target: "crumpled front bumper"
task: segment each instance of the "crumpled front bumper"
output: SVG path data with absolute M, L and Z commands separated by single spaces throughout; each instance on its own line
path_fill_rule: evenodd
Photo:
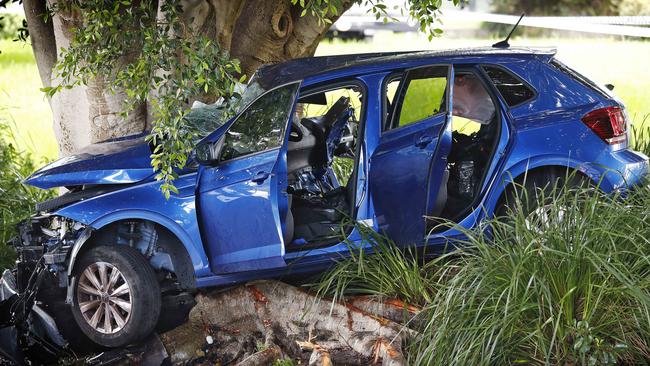
M 37 352 L 42 356 L 58 357 L 63 353 L 68 344 L 59 332 L 54 319 L 39 306 L 32 302 L 33 289 L 28 289 L 23 293 L 18 293 L 16 279 L 11 271 L 5 270 L 0 280 L 0 356 L 16 364 L 24 364 L 26 351 Z

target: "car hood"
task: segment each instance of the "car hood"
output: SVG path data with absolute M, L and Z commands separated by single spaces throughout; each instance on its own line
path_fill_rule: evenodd
M 149 144 L 144 141 L 144 134 L 126 137 L 89 145 L 73 155 L 55 161 L 38 170 L 25 180 L 26 184 L 45 189 L 63 186 L 69 186 L 107 184 L 126 184 L 138 182 L 153 176 L 153 171 L 150 161 L 151 150 Z

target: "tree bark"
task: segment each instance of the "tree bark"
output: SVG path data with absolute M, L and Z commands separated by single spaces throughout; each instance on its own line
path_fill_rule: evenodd
M 266 1 L 246 0 L 183 0 L 184 19 L 195 30 L 219 43 L 224 50 L 240 60 L 243 73 L 249 76 L 262 64 L 280 62 L 295 58 L 313 55 L 319 42 L 329 27 L 328 23 L 320 22 L 315 17 L 308 15 L 300 18 L 301 8 L 290 4 L 289 0 L 270 0 Z M 50 101 L 53 114 L 53 125 L 61 156 L 66 156 L 89 144 L 111 138 L 140 133 L 148 129 L 147 120 L 152 118 L 148 114 L 147 106 L 143 105 L 130 113 L 126 119 L 121 117 L 123 94 L 110 92 L 106 87 L 110 79 L 106 76 L 92 81 L 86 86 L 80 86 L 57 93 Z M 46 10 L 45 0 L 24 0 L 24 6 L 38 68 L 44 86 L 56 84 L 58 80 L 52 80 L 52 69 L 55 64 L 58 50 L 69 46 L 74 28 L 82 23 L 74 15 L 57 13 L 46 23 L 41 16 Z M 349 0 L 341 11 L 347 10 L 353 3 Z M 337 20 L 338 16 L 332 16 L 331 21 Z

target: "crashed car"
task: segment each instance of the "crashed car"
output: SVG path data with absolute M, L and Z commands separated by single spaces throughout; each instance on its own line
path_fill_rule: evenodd
M 141 135 L 98 143 L 38 170 L 24 182 L 43 189 L 66 187 L 66 194 L 36 206 L 37 214 L 20 224 L 20 236 L 12 242 L 18 253 L 15 283 L 17 293 L 34 290 L 34 273 L 48 274 L 41 287 L 58 288 L 47 300 L 65 302 L 82 334 L 103 347 L 121 347 L 146 337 L 168 313 L 161 314 L 166 298 L 200 288 L 229 285 L 249 280 L 322 271 L 354 248 L 370 248 L 359 228 L 371 228 L 388 236 L 398 245 L 443 248 L 451 240 L 462 237 L 462 229 L 438 225 L 441 217 L 471 230 L 485 218 L 503 212 L 509 192 L 527 175 L 535 185 L 553 182 L 569 172 L 594 183 L 604 192 L 623 191 L 639 184 L 648 171 L 648 157 L 629 148 L 630 127 L 623 104 L 610 92 L 557 60 L 553 49 L 509 48 L 480 48 L 460 50 L 367 54 L 307 58 L 261 67 L 243 91 L 235 116 L 226 120 L 216 105 L 202 105 L 187 116 L 209 130 L 174 184 L 178 190 L 166 199 L 150 166 L 151 147 Z M 51 314 L 60 329 L 65 320 Z

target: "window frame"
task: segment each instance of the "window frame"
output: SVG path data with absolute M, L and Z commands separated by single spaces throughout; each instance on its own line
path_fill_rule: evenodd
M 478 65 L 480 70 L 484 77 L 495 90 L 498 96 L 503 102 L 505 106 L 509 109 L 515 108 L 527 103 L 530 103 L 537 99 L 539 94 L 537 90 L 528 82 L 523 78 L 513 71 L 506 67 L 500 64 L 487 63 L 483 63 Z M 487 72 L 486 67 L 492 67 L 500 70 L 510 75 L 516 79 L 520 82 L 526 87 L 533 92 L 533 95 L 529 98 L 511 106 L 508 102 Z
M 403 94 L 405 86 L 404 81 L 408 78 L 408 74 L 413 71 L 420 69 L 439 67 L 446 67 L 447 69 L 446 77 L 447 81 L 446 87 L 443 96 L 445 99 L 445 111 L 440 111 L 437 113 L 422 119 L 403 126 L 394 126 L 394 122 L 397 109 L 393 109 L 391 116 L 383 117 L 387 120 L 382 124 L 382 134 L 398 130 L 404 127 L 415 125 L 428 120 L 432 118 L 448 112 L 450 108 L 450 100 L 448 93 L 450 80 L 453 64 L 438 63 L 434 64 L 423 65 L 409 68 L 396 72 L 385 77 L 382 83 L 382 108 L 383 114 L 388 113 L 386 100 L 387 96 L 387 89 L 388 83 L 398 77 L 402 78 L 397 90 L 396 97 L 400 104 L 399 112 L 401 113 L 401 107 L 403 100 Z
M 220 151 L 217 160 L 217 165 L 225 164 L 268 152 L 279 149 L 282 147 L 286 139 L 286 133 L 288 129 L 289 118 L 290 118 L 294 111 L 297 99 L 296 98 L 299 93 L 302 80 L 297 80 L 279 85 L 261 94 L 245 106 L 237 116 L 233 117 L 232 121 L 223 134 L 219 139 L 216 143 L 219 144 L 225 144 L 225 139 L 227 138 L 227 134 L 247 110 L 260 99 L 268 94 L 276 91 L 277 90 L 290 85 L 296 85 L 296 90 L 291 99 L 291 108 L 289 112 L 280 136 L 279 145 L 274 147 L 245 154 L 237 157 L 222 161 L 221 158 L 223 150 Z

